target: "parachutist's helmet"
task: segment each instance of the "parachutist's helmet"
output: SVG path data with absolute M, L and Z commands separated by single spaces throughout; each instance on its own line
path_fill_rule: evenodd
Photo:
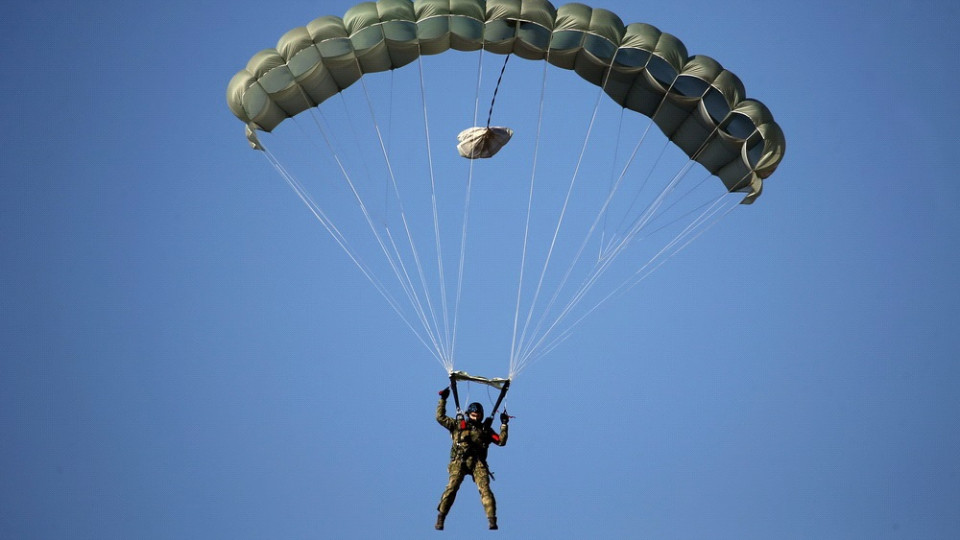
M 484 412 L 482 404 L 476 402 L 472 402 L 468 407 L 466 413 L 468 419 L 472 413 L 477 413 L 477 420 L 482 420 L 484 416 Z

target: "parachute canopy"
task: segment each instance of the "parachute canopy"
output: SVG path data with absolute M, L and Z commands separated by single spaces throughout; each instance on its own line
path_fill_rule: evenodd
M 475 51 L 480 49 L 497 54 L 512 54 L 528 60 L 543 60 L 564 69 L 574 71 L 624 107 L 650 117 L 669 139 L 723 182 L 728 191 L 748 193 L 744 203 L 752 202 L 762 191 L 762 181 L 773 173 L 784 155 L 785 137 L 768 109 L 761 102 L 747 98 L 742 81 L 714 59 L 701 55 L 689 56 L 681 40 L 644 23 L 625 24 L 615 13 L 574 3 L 556 7 L 544 0 L 384 0 L 361 3 L 348 10 L 344 17 L 324 16 L 284 34 L 275 48 L 255 53 L 245 68 L 233 77 L 226 92 L 230 110 L 249 127 L 248 138 L 256 149 L 256 130 L 271 131 L 284 120 L 319 104 L 358 81 L 364 74 L 397 69 L 424 55 L 438 54 L 448 50 Z

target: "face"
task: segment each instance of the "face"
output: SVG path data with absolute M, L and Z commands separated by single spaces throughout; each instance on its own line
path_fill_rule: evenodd
M 469 413 L 469 418 L 474 421 L 476 421 L 480 418 L 479 417 L 478 413 L 474 411 Z

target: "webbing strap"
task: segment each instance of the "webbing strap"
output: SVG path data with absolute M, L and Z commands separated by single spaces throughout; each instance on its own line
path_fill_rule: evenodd
M 452 391 L 454 398 L 456 409 L 458 416 L 461 412 L 461 409 L 459 399 L 455 375 L 451 373 L 450 378 L 450 387 Z
M 500 391 L 500 393 L 492 411 L 490 417 L 492 419 L 496 413 L 504 398 L 509 388 L 510 384 L 510 380 L 507 380 L 504 384 Z

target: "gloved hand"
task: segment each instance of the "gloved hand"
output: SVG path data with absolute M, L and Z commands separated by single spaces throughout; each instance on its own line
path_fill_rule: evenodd
M 510 417 L 507 413 L 505 409 L 500 415 L 500 420 L 502 424 L 508 424 Z
M 442 399 L 446 400 L 449 396 L 450 392 L 450 389 L 451 388 L 447 387 L 438 392 L 438 393 Z

